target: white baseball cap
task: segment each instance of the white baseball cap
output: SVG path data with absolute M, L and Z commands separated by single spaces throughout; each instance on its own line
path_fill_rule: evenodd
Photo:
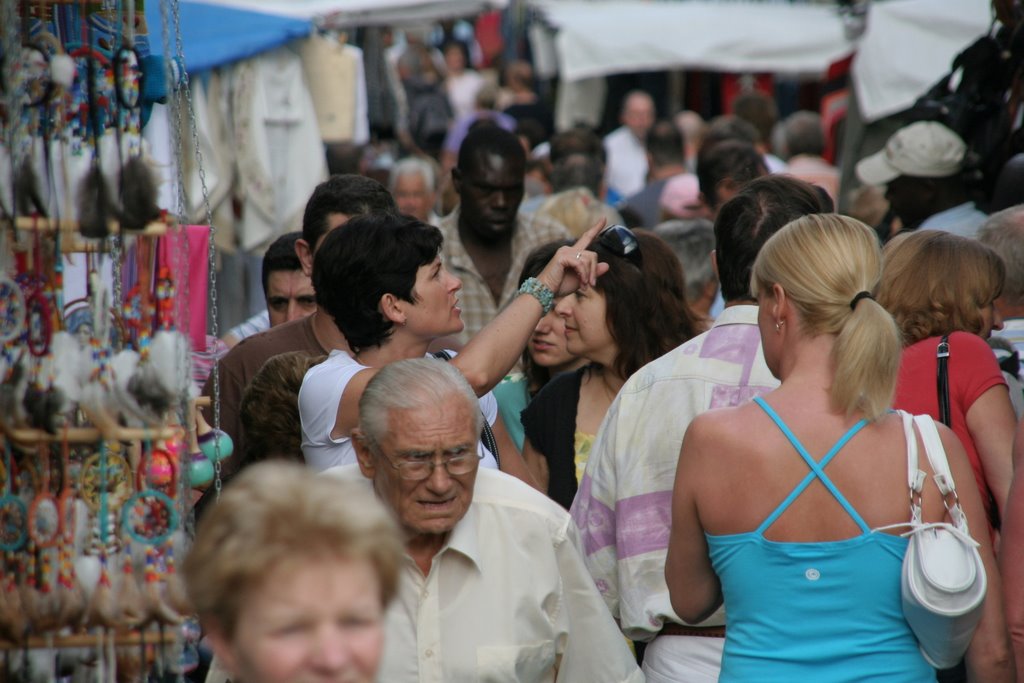
M 900 176 L 935 178 L 952 176 L 961 170 L 967 147 L 963 140 L 949 128 L 937 122 L 917 122 L 900 129 L 889 138 L 883 150 L 860 161 L 856 166 L 856 174 L 863 183 L 874 185 L 885 185 Z

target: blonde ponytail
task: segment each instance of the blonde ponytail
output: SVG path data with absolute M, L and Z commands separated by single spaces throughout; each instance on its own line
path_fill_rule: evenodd
M 804 332 L 810 336 L 825 334 L 835 335 L 832 357 L 835 372 L 831 392 L 833 406 L 849 415 L 859 410 L 870 420 L 878 418 L 891 406 L 899 366 L 902 343 L 899 330 L 890 314 L 872 298 L 881 277 L 881 251 L 874 231 L 860 221 L 835 214 L 814 214 L 795 219 L 768 240 L 756 260 L 752 275 L 752 289 L 756 293 L 777 283 L 784 289 L 800 316 Z

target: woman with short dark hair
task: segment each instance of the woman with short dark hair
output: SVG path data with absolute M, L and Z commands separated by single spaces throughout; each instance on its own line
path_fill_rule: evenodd
M 424 357 L 433 341 L 456 334 L 464 328 L 458 298 L 461 281 L 447 270 L 440 257 L 442 234 L 437 228 L 407 217 L 373 214 L 356 218 L 328 234 L 315 256 L 313 281 L 319 307 L 330 316 L 346 338 L 352 353 L 336 351 L 306 374 L 298 397 L 303 431 L 302 449 L 307 463 L 317 469 L 356 462 L 350 436 L 358 421 L 358 401 L 365 387 L 380 367 L 396 360 Z M 494 425 L 492 443 L 478 450 L 483 466 L 496 467 L 532 483 L 532 478 L 498 418 L 496 403 L 490 391 L 516 362 L 536 324 L 553 304 L 554 298 L 593 284 L 602 269 L 586 247 L 600 226 L 596 226 L 571 247 L 561 247 L 539 275 L 526 281 L 515 298 L 456 355 L 449 352 L 451 362 L 464 374 L 478 396 L 488 423 Z M 497 463 L 491 445 L 503 446 Z

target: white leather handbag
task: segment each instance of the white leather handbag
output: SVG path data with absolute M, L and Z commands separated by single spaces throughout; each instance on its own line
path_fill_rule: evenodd
M 909 541 L 902 568 L 902 604 L 904 616 L 919 642 L 921 652 L 931 665 L 940 669 L 952 667 L 963 657 L 981 617 L 987 586 L 987 576 L 978 549 L 978 544 L 970 535 L 966 517 L 960 505 L 944 449 L 933 419 L 927 415 L 912 416 L 901 411 L 907 443 L 908 481 L 911 492 L 911 530 L 903 534 Z M 915 423 L 934 475 L 934 480 L 944 499 L 950 522 L 923 523 L 921 515 L 921 493 L 925 479 L 924 472 L 918 469 L 918 447 L 914 427 Z

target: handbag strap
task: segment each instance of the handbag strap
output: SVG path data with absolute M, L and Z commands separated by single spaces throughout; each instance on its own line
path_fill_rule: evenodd
M 951 473 L 945 451 L 934 420 L 929 415 L 919 415 L 914 417 L 914 421 L 921 436 L 927 458 L 934 473 L 933 479 L 945 499 L 952 498 L 952 502 L 946 501 L 946 507 L 955 526 L 964 533 L 968 533 L 967 520 L 960 505 L 955 486 L 955 482 Z
M 918 443 L 914 425 L 914 416 L 907 412 L 900 410 L 898 412 L 902 419 L 907 448 L 908 474 L 908 484 L 911 507 L 911 522 L 921 522 L 921 498 L 925 477 L 925 473 L 919 468 Z
M 937 346 L 937 390 L 939 413 L 939 419 L 945 425 L 951 427 L 951 417 L 949 391 L 948 366 L 949 353 L 949 336 L 944 334 Z

